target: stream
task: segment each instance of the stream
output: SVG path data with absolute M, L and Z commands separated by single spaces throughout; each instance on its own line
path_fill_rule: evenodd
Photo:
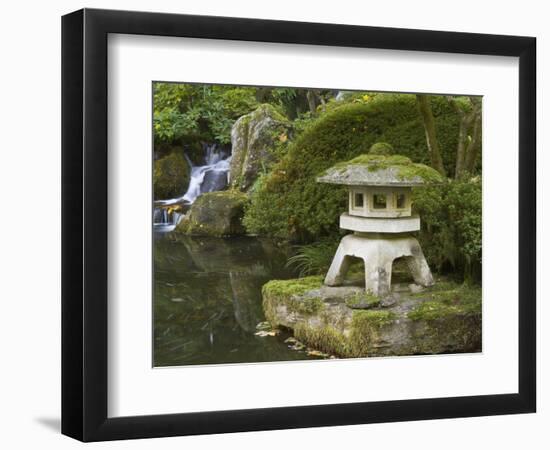
M 291 278 L 295 276 L 285 265 L 288 254 L 268 240 L 253 237 L 203 238 L 184 236 L 174 239 L 171 234 L 155 233 L 154 248 L 154 366 L 165 366 L 234 363 L 317 359 L 301 351 L 292 350 L 283 342 L 290 335 L 284 333 L 274 336 L 263 337 L 256 335 L 258 323 L 265 321 L 262 306 L 261 286 L 271 279 Z

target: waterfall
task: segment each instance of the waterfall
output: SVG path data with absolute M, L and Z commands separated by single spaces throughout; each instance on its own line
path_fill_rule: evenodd
M 205 164 L 200 166 L 195 166 L 188 160 L 191 165 L 191 174 L 189 186 L 186 192 L 182 198 L 187 203 L 192 204 L 201 193 L 217 191 L 225 189 L 228 183 L 228 173 L 232 156 L 228 155 L 215 144 L 205 145 Z
M 183 215 L 176 212 L 168 213 L 166 206 L 178 204 L 189 205 L 193 204 L 197 197 L 203 193 L 223 190 L 227 187 L 231 156 L 216 144 L 204 144 L 204 164 L 195 166 L 186 154 L 185 156 L 191 168 L 190 179 L 188 189 L 182 197 L 171 199 L 154 201 L 159 207 L 155 208 L 153 219 L 155 230 L 162 231 L 169 231 L 173 230 Z

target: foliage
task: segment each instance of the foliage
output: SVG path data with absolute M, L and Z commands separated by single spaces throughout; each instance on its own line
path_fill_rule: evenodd
M 155 140 L 155 144 L 170 143 L 180 139 L 190 140 L 194 138 L 206 141 L 215 141 L 221 144 L 229 144 L 231 128 L 237 118 L 255 109 L 258 104 L 255 98 L 256 88 L 225 86 L 165 83 L 154 83 L 154 110 L 153 119 Z
M 245 209 L 244 224 L 248 232 L 280 238 L 304 244 L 315 241 L 312 245 L 302 245 L 288 263 L 304 274 L 322 274 L 329 265 L 339 237 L 338 217 L 347 207 L 347 188 L 317 183 L 316 178 L 331 166 L 359 157 L 355 162 L 364 162 L 365 154 L 383 154 L 387 160 L 381 161 L 377 167 L 385 168 L 385 162 L 412 161 L 416 164 L 431 164 L 422 117 L 419 113 L 415 95 L 362 92 L 341 92 L 336 99 L 333 91 L 289 88 L 262 88 L 166 83 L 153 83 L 155 148 L 160 155 L 168 155 L 156 161 L 154 171 L 155 198 L 168 198 L 183 194 L 189 181 L 189 168 L 181 153 L 182 146 L 193 160 L 202 155 L 202 143 L 207 142 L 230 143 L 231 128 L 237 119 L 257 109 L 261 103 L 266 103 L 293 120 L 288 133 L 277 135 L 275 150 L 278 162 L 271 166 L 262 164 L 261 174 L 249 192 L 251 198 Z M 430 265 L 440 271 L 461 271 L 467 280 L 479 279 L 481 271 L 481 181 L 477 178 L 467 179 L 480 173 L 481 158 L 478 146 L 471 154 L 477 155 L 476 163 L 464 179 L 437 186 L 415 189 L 414 208 L 421 215 L 422 227 L 419 236 Z M 473 112 L 473 103 L 465 97 L 430 96 L 430 103 L 445 173 L 452 175 L 455 171 L 461 117 Z
M 168 155 L 154 162 L 153 177 L 153 181 L 154 195 L 155 199 L 166 199 L 178 197 L 184 194 L 189 184 L 190 170 L 188 164 L 181 153 L 174 151 Z
M 261 177 L 254 190 L 251 203 L 245 212 L 245 226 L 251 232 L 304 242 L 320 236 L 333 234 L 338 231 L 338 217 L 346 206 L 347 197 L 345 188 L 319 184 L 314 180 L 318 175 L 337 162 L 350 159 L 368 151 L 372 145 L 378 142 L 387 142 L 393 146 L 395 153 L 410 157 L 414 162 L 429 163 L 424 130 L 417 109 L 414 95 L 404 94 L 369 95 L 366 100 L 347 102 L 332 102 L 339 105 L 307 124 L 303 131 L 289 146 L 282 160 L 267 174 Z M 444 99 L 434 98 L 434 114 L 437 126 L 441 128 L 440 135 L 446 137 L 451 145 L 442 145 L 444 160 L 449 160 L 452 167 L 454 163 L 452 155 L 446 155 L 445 149 L 455 152 L 458 126 L 458 118 Z
M 259 88 L 255 98 L 262 103 L 269 103 L 279 108 L 281 112 L 285 114 L 289 119 L 294 120 L 301 116 L 310 115 L 315 115 L 320 104 L 325 105 L 333 96 L 334 91 L 313 89 L 289 88 Z
M 298 246 L 296 254 L 289 258 L 287 262 L 287 267 L 292 267 L 298 270 L 300 276 L 324 274 L 328 270 L 338 245 L 338 241 L 327 239 L 321 239 L 320 241 L 308 245 Z
M 451 268 L 455 271 L 462 271 L 465 279 L 469 281 L 480 279 L 481 273 L 482 217 L 482 188 L 480 176 L 466 181 L 450 181 L 442 185 L 415 189 L 413 208 L 420 215 L 422 222 L 422 229 L 419 236 L 422 247 L 430 264 L 440 271 Z

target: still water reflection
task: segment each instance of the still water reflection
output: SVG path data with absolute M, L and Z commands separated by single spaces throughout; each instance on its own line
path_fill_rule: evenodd
M 305 353 L 292 350 L 282 341 L 289 335 L 281 334 L 275 337 L 262 337 L 255 335 L 257 324 L 265 320 L 262 308 L 261 286 L 270 279 L 292 278 L 293 274 L 284 266 L 288 255 L 270 241 L 251 237 L 227 238 L 229 239 L 183 237 L 175 240 L 168 235 L 157 235 L 154 244 L 154 366 L 163 366 L 314 359 Z

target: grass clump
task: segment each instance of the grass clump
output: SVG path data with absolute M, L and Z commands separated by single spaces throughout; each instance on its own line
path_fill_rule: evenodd
M 296 254 L 287 260 L 286 266 L 298 270 L 299 275 L 302 276 L 324 274 L 328 270 L 338 246 L 338 241 L 330 239 L 323 239 L 318 242 L 308 245 L 298 246 Z
M 355 311 L 353 315 L 351 327 L 351 332 L 345 333 L 341 330 L 329 324 L 315 327 L 305 323 L 298 323 L 294 329 L 294 334 L 297 339 L 314 348 L 323 352 L 345 358 L 364 357 L 369 356 L 373 342 L 377 340 L 379 330 L 384 326 L 391 323 L 396 317 L 393 313 L 385 311 Z
M 294 330 L 294 335 L 299 341 L 304 343 L 313 348 L 322 352 L 342 357 L 352 357 L 349 351 L 349 346 L 345 337 L 339 330 L 329 325 L 314 328 L 299 322 Z

